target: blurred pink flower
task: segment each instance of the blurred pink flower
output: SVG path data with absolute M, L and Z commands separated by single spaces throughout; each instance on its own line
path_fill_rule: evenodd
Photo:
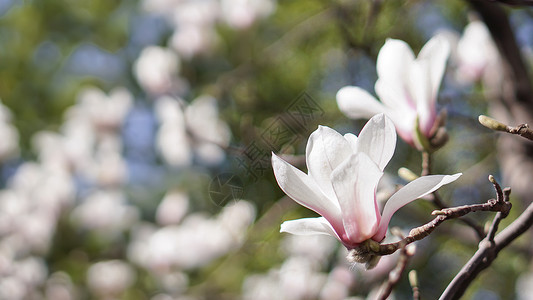
M 378 79 L 375 85 L 375 90 L 381 101 L 379 101 L 366 91 L 361 88 L 353 86 L 347 86 L 340 89 L 336 96 L 339 109 L 350 118 L 369 118 L 378 113 L 385 113 L 394 123 L 400 137 L 413 146 L 420 146 L 416 133 L 417 128 L 425 137 L 429 138 L 437 116 L 436 107 L 437 94 L 445 69 L 446 61 L 450 51 L 450 47 L 446 39 L 442 35 L 437 35 L 425 44 L 416 59 L 409 45 L 400 40 L 389 39 L 381 49 L 377 59 L 377 67 Z
M 322 215 L 318 218 L 306 218 L 283 222 L 280 231 L 299 235 L 324 234 L 336 237 L 347 249 L 352 249 L 369 239 L 379 242 L 384 239 L 392 215 L 400 208 L 414 200 L 432 192 L 444 185 L 456 180 L 462 174 L 448 175 L 435 175 L 421 177 L 408 184 L 390 197 L 380 215 L 376 199 L 377 186 L 383 174 L 383 170 L 391 158 L 395 149 L 396 139 L 395 129 L 390 119 L 381 114 L 370 119 L 357 138 L 354 134 L 341 135 L 329 127 L 321 126 L 310 136 L 306 150 L 307 175 L 273 154 L 272 161 L 275 176 L 281 189 L 294 200 L 300 204 Z
M 501 68 L 498 50 L 493 40 L 487 27 L 482 21 L 474 20 L 465 27 L 463 34 L 457 44 L 457 61 L 458 67 L 456 71 L 456 76 L 458 80 L 467 84 L 484 79 L 488 83 L 491 78 L 497 79 L 501 76 L 501 72 L 498 72 Z

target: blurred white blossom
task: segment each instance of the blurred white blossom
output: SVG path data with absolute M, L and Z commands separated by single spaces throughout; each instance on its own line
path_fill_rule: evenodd
M 96 131 L 104 131 L 109 130 L 116 131 L 121 127 L 132 105 L 133 100 L 131 94 L 127 89 L 120 87 L 114 89 L 107 95 L 99 89 L 94 87 L 83 89 L 78 95 L 79 104 L 75 107 L 87 115 L 90 121 L 91 121 Z
M 320 293 L 320 299 L 327 300 L 342 300 L 347 298 L 350 294 L 350 289 L 353 284 L 355 280 L 355 276 L 353 270 L 351 270 L 346 266 L 336 266 L 329 274 L 327 280 L 322 289 Z
M 279 269 L 272 269 L 266 274 L 262 275 L 258 274 L 248 276 L 243 283 L 243 299 L 257 300 L 270 299 L 288 300 L 311 299 L 317 298 L 323 285 L 326 281 L 326 274 L 319 271 L 313 261 L 304 257 L 297 256 L 287 258 Z
M 173 88 L 174 83 L 180 69 L 180 60 L 176 53 L 169 49 L 156 46 L 151 46 L 142 50 L 140 55 L 134 65 L 134 73 L 139 83 L 148 93 L 158 95 L 170 92 Z
M 93 264 L 87 272 L 87 284 L 93 294 L 99 297 L 99 299 L 118 299 L 121 293 L 131 286 L 136 281 L 136 274 L 134 269 L 126 262 L 119 260 L 112 260 L 108 261 L 104 261 Z
M 482 80 L 487 84 L 495 83 L 501 76 L 501 65 L 498 50 L 492 39 L 489 31 L 484 23 L 478 20 L 474 20 L 466 26 L 462 35 L 457 44 L 457 65 L 456 76 L 461 82 L 470 83 Z
M 246 28 L 252 25 L 256 19 L 268 16 L 274 11 L 276 3 L 272 0 L 220 0 L 221 10 L 221 18 L 230 26 L 237 29 L 241 29 Z
M 211 218 L 199 213 L 188 214 L 180 224 L 166 226 L 158 229 L 146 226 L 133 232 L 133 241 L 130 245 L 129 252 L 130 259 L 144 267 L 157 273 L 164 273 L 176 268 L 185 270 L 197 268 L 208 264 L 213 260 L 227 253 L 233 249 L 237 249 L 244 241 L 246 231 L 255 218 L 255 208 L 248 202 L 242 200 L 227 206 L 216 216 Z
M 189 140 L 183 110 L 178 101 L 169 97 L 161 97 L 155 103 L 155 112 L 160 124 L 156 137 L 156 147 L 167 164 L 180 167 L 190 165 L 192 162 L 193 152 Z
M 259 19 L 267 17 L 276 9 L 276 0 L 180 0 L 144 0 L 141 5 L 146 11 L 163 16 L 174 29 L 172 37 L 170 41 L 170 46 L 183 58 L 188 59 L 196 55 L 209 53 L 219 42 L 216 26 L 221 23 L 237 30 L 242 30 L 248 28 Z
M 184 192 L 179 190 L 172 190 L 167 193 L 159 205 L 156 212 L 156 219 L 158 224 L 163 226 L 175 224 L 178 224 L 186 214 L 188 211 L 189 203 L 189 199 L 188 195 Z
M 222 147 L 228 147 L 231 136 L 230 130 L 226 123 L 219 118 L 216 99 L 209 96 L 200 96 L 187 106 L 183 101 L 165 97 L 159 98 L 155 104 L 155 111 L 160 123 L 160 127 L 157 133 L 156 140 L 156 144 L 159 151 L 164 159 L 169 165 L 179 167 L 191 165 L 194 154 L 201 163 L 208 165 L 214 165 L 220 163 L 225 157 L 225 153 Z
M 74 223 L 88 230 L 93 230 L 105 237 L 111 238 L 127 229 L 139 219 L 139 211 L 137 207 L 128 204 L 125 195 L 119 190 L 98 190 L 88 196 L 87 198 L 83 199 L 81 204 L 74 208 L 71 214 L 71 218 Z
M 50 275 L 46 282 L 45 291 L 45 299 L 64 300 L 72 300 L 77 299 L 75 289 L 73 285 L 72 281 L 70 277 L 66 272 L 59 271 Z

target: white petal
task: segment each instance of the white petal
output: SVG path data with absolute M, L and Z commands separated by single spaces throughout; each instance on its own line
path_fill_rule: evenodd
M 378 77 L 392 85 L 396 85 L 395 90 L 401 92 L 401 88 L 399 88 L 407 77 L 410 67 L 410 66 L 415 59 L 414 54 L 408 44 L 403 41 L 394 39 L 388 39 L 384 45 L 379 51 L 377 59 L 377 69 Z
M 272 154 L 272 165 L 276 179 L 281 189 L 289 196 L 299 204 L 316 212 L 328 219 L 329 222 L 333 225 L 341 225 L 340 216 L 340 209 L 338 204 L 336 201 L 329 198 L 321 192 L 315 181 L 309 176 L 286 162 L 274 154 Z
M 342 217 L 345 231 L 348 236 L 348 240 L 355 243 L 359 243 L 373 236 L 378 228 L 379 218 L 379 213 L 375 198 L 375 194 L 378 182 L 383 174 L 375 163 L 364 153 L 356 153 L 332 172 L 332 181 L 334 189 L 341 207 Z
M 326 219 L 322 217 L 316 218 L 305 218 L 287 221 L 281 224 L 280 232 L 285 232 L 298 235 L 313 235 L 318 234 L 329 235 L 339 239 L 339 238 L 331 225 Z
M 375 85 L 375 91 L 381 101 L 389 111 L 406 110 L 416 110 L 416 103 L 409 90 L 409 70 L 414 62 L 407 66 L 408 68 L 402 76 L 397 78 L 378 78 Z
M 355 152 L 357 142 L 357 136 L 351 133 L 346 133 L 344 136 L 344 137 L 348 142 L 349 143 L 351 148 L 352 148 L 353 152 Z
M 371 118 L 363 128 L 357 140 L 356 152 L 365 152 L 378 166 L 382 172 L 392 157 L 395 149 L 397 136 L 396 135 L 395 128 L 391 120 L 382 113 Z
M 415 101 L 409 93 L 407 93 L 407 88 L 402 87 L 402 91 L 395 91 L 392 86 L 385 83 L 382 79 L 378 79 L 375 86 L 376 92 L 380 98 L 385 104 L 387 108 L 386 115 L 392 119 L 397 131 L 400 135 L 407 143 L 412 144 L 415 125 L 418 112 Z
M 385 205 L 379 227 L 379 229 L 373 239 L 380 242 L 385 236 L 388 225 L 393 214 L 400 208 L 407 204 L 436 190 L 442 186 L 451 183 L 460 177 L 462 173 L 451 175 L 433 175 L 421 177 L 411 182 L 398 191 L 389 199 Z
M 331 128 L 324 126 L 319 126 L 318 129 L 313 132 L 309 138 L 306 149 L 306 162 L 309 174 L 319 186 L 323 193 L 332 199 L 335 199 L 335 197 L 330 179 L 331 172 L 341 163 L 349 157 L 353 152 L 353 151 L 348 141 L 340 134 Z
M 363 89 L 353 86 L 346 86 L 339 90 L 336 95 L 337 103 L 341 111 L 350 118 L 356 119 L 361 118 L 370 118 L 374 115 L 380 113 L 385 112 L 385 107 L 369 93 Z
M 426 60 L 418 61 L 412 64 L 409 80 L 409 91 L 416 103 L 417 114 L 419 119 L 420 128 L 424 134 L 428 134 L 432 127 L 436 116 L 435 99 L 431 93 L 430 62 Z
M 450 45 L 448 41 L 444 35 L 438 34 L 427 42 L 421 50 L 416 60 L 428 60 L 430 64 L 430 71 L 428 75 L 430 79 L 431 85 L 431 94 L 433 99 L 435 99 L 445 70 L 447 60 L 450 53 Z

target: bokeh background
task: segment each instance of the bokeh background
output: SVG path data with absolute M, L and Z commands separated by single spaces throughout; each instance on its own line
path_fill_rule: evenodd
M 487 113 L 486 87 L 477 75 L 464 76 L 456 46 L 468 24 L 476 19 L 464 1 L 361 1 L 209 0 L 96 0 L 92 1 L 48 0 L 25 1 L 1 0 L 0 5 L 0 245 L 0 299 L 349 299 L 371 299 L 396 263 L 397 255 L 383 258 L 375 271 L 346 263 L 346 249 L 330 237 L 298 237 L 279 233 L 279 225 L 285 220 L 316 215 L 288 199 L 278 187 L 270 167 L 270 152 L 279 153 L 305 171 L 304 149 L 308 135 L 321 123 L 344 133 L 358 133 L 365 121 L 347 119 L 338 109 L 334 96 L 343 85 L 358 85 L 372 92 L 376 79 L 375 62 L 378 51 L 388 37 L 406 40 L 416 52 L 436 33 L 446 34 L 454 46 L 439 96 L 439 107 L 447 110 L 450 142 L 434 155 L 434 173 L 445 174 L 464 173 L 460 180 L 442 189 L 441 194 L 449 205 L 477 204 L 495 196 L 486 176 L 493 174 L 500 179 L 495 147 L 496 135 L 476 122 L 478 114 Z M 407 268 L 418 271 L 422 297 L 435 300 L 478 246 L 472 230 L 458 222 L 449 222 L 417 245 L 417 252 Z M 530 240 L 526 235 L 504 252 L 467 292 L 466 299 L 531 299 Z M 400 139 L 380 192 L 384 200 L 404 181 L 396 173 L 401 166 L 420 173 L 421 155 Z M 506 9 L 527 63 L 532 61 L 533 21 L 531 9 Z M 432 204 L 421 199 L 402 209 L 391 222 L 406 231 L 431 220 Z M 397 299 L 411 298 L 411 289 L 405 275 L 393 295 Z M 492 218 L 490 213 L 472 215 L 481 224 Z M 518 202 L 503 227 L 524 208 Z M 490 47 L 476 42 L 474 48 Z

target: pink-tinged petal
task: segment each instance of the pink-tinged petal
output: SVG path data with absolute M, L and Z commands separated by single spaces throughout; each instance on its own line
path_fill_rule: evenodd
M 342 219 L 347 237 L 341 236 L 341 239 L 349 241 L 353 243 L 359 243 L 372 237 L 375 233 L 378 227 L 380 217 L 375 198 L 376 189 L 379 181 L 383 173 L 375 163 L 364 153 L 356 153 L 332 172 L 332 183 L 340 205 L 342 214 Z
M 414 54 L 408 44 L 403 41 L 394 39 L 388 39 L 378 53 L 377 62 L 377 69 L 378 77 L 393 82 L 401 81 L 402 78 L 405 78 L 406 71 L 414 60 L 415 59 Z
M 318 213 L 327 219 L 334 226 L 341 225 L 340 207 L 336 200 L 330 198 L 323 194 L 314 180 L 309 176 L 283 160 L 274 154 L 272 154 L 272 164 L 274 173 L 277 181 L 280 187 L 288 196 L 301 205 Z
M 313 235 L 317 234 L 328 235 L 332 236 L 340 240 L 337 234 L 334 229 L 331 225 L 326 219 L 322 217 L 316 218 L 305 218 L 287 221 L 281 224 L 280 232 L 286 232 L 291 234 L 300 235 Z
M 387 114 L 390 114 L 390 111 L 411 111 L 416 112 L 416 104 L 415 100 L 411 94 L 408 86 L 409 84 L 409 73 L 407 69 L 404 75 L 399 78 L 387 80 L 383 78 L 378 78 L 375 85 L 375 91 L 379 98 L 388 110 Z
M 378 54 L 377 63 L 378 83 L 384 86 L 386 90 L 389 90 L 393 97 L 382 97 L 377 88 L 376 89 L 381 101 L 387 106 L 393 109 L 397 109 L 407 105 L 414 107 L 414 100 L 409 93 L 407 84 L 411 67 L 415 59 L 414 55 L 408 44 L 400 40 L 388 39 Z
M 421 50 L 416 60 L 426 60 L 430 63 L 429 70 L 429 74 L 427 74 L 430 80 L 431 89 L 430 90 L 431 95 L 431 99 L 434 103 L 436 100 L 436 96 L 439 89 L 446 66 L 446 62 L 450 54 L 450 44 L 447 38 L 442 34 L 438 34 L 428 41 Z
M 431 86 L 429 75 L 430 64 L 429 60 L 415 61 L 411 67 L 411 71 L 409 79 L 409 89 L 412 96 L 416 103 L 417 114 L 419 119 L 419 125 L 422 132 L 427 135 L 432 127 L 436 116 L 434 101 L 432 101 Z
M 370 118 L 376 114 L 385 112 L 385 107 L 369 93 L 363 89 L 353 86 L 347 86 L 342 88 L 337 92 L 336 97 L 339 108 L 344 114 L 350 118 L 356 119 L 361 118 Z
M 381 171 L 383 170 L 393 156 L 396 144 L 396 140 L 397 138 L 395 128 L 392 121 L 388 117 L 383 114 L 379 114 L 370 119 L 363 128 L 357 140 L 356 152 L 364 152 L 378 165 Z
M 311 176 L 322 191 L 326 195 L 331 199 L 335 199 L 335 195 L 333 189 L 330 178 L 331 173 L 334 169 L 351 155 L 353 151 L 348 141 L 340 134 L 336 131 L 326 126 L 319 126 L 318 129 L 313 132 L 309 138 L 306 149 L 306 162 L 308 169 L 309 176 Z
M 392 215 L 399 209 L 405 205 L 436 190 L 441 187 L 454 181 L 460 177 L 462 173 L 451 175 L 433 175 L 421 177 L 411 182 L 395 193 L 387 202 L 384 207 L 378 231 L 373 239 L 380 242 L 385 236 Z
M 344 137 L 348 142 L 353 151 L 355 152 L 357 141 L 357 136 L 351 133 L 348 133 L 344 135 Z

